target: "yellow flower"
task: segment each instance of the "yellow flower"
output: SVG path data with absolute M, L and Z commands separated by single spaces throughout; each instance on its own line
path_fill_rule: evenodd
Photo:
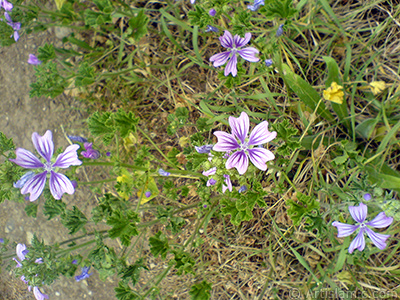
M 326 90 L 323 91 L 323 96 L 325 100 L 326 100 L 340 104 L 342 104 L 343 103 L 344 93 L 342 90 L 344 88 L 336 83 L 337 82 L 332 82 L 330 87 Z
M 386 83 L 383 81 L 374 81 L 369 84 L 369 85 L 373 94 L 376 95 L 382 92 L 386 87 Z

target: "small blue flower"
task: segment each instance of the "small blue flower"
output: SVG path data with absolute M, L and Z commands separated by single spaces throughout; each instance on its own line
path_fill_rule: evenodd
M 73 136 L 69 135 L 68 138 L 72 141 L 74 141 L 82 143 L 87 143 L 88 141 L 87 139 L 80 136 Z
M 366 201 L 370 201 L 372 198 L 371 194 L 369 193 L 367 193 L 363 195 L 364 200 Z
M 92 275 L 92 273 L 88 274 L 88 272 L 90 269 L 90 267 L 83 267 L 82 270 L 82 274 L 77 276 L 75 276 L 75 280 L 78 282 L 84 279 L 89 278 L 90 275 Z
M 219 31 L 219 29 L 213 26 L 209 25 L 207 25 L 207 30 L 206 28 L 205 32 L 213 32 L 218 33 Z
M 214 9 L 210 9 L 209 11 L 209 15 L 212 17 L 214 17 L 216 14 L 216 10 Z
M 283 29 L 284 24 L 282 24 L 280 25 L 279 26 L 277 30 L 276 35 L 278 37 L 282 36 L 284 32 Z
M 240 193 L 242 193 L 246 191 L 247 190 L 247 186 L 245 185 L 244 185 L 240 187 L 238 191 Z
M 272 59 L 266 59 L 265 61 L 265 65 L 268 67 L 272 66 L 273 64 L 273 63 Z
M 158 173 L 162 176 L 170 176 L 171 174 L 171 173 L 164 170 L 160 168 L 158 171 Z
M 210 153 L 211 149 L 212 151 L 213 145 L 205 145 L 198 147 L 199 146 L 195 146 L 196 151 L 201 154 L 206 154 Z
M 3 238 L 0 238 L 0 243 L 4 243 L 5 242 Z

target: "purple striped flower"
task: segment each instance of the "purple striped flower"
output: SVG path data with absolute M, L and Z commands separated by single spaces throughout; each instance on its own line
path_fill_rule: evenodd
M 195 145 L 195 150 L 199 153 L 201 154 L 210 153 L 211 149 L 212 151 L 213 145 L 211 144 L 206 144 L 208 145 L 196 146 Z
M 349 211 L 352 217 L 357 223 L 357 225 L 346 224 L 336 221 L 331 224 L 338 228 L 338 237 L 346 237 L 350 235 L 359 229 L 359 231 L 357 235 L 350 245 L 348 250 L 350 254 L 356 249 L 362 251 L 365 247 L 365 239 L 364 234 L 366 233 L 373 243 L 377 247 L 382 250 L 386 247 L 386 240 L 391 236 L 374 232 L 368 227 L 377 228 L 384 228 L 389 226 L 393 221 L 393 217 L 387 217 L 384 212 L 379 213 L 372 221 L 366 223 L 366 219 L 368 208 L 366 204 L 360 203 L 358 207 L 354 206 L 349 206 Z
M 74 188 L 70 180 L 64 175 L 56 172 L 58 168 L 64 169 L 73 165 L 75 166 L 83 164 L 78 158 L 77 151 L 80 146 L 75 144 L 67 147 L 63 153 L 59 154 L 54 163 L 51 160 L 54 153 L 54 144 L 52 140 L 52 132 L 48 129 L 43 137 L 35 132 L 32 135 L 32 141 L 37 151 L 45 161 L 44 163 L 28 150 L 21 148 L 16 148 L 16 159 L 11 159 L 9 160 L 24 168 L 29 169 L 41 169 L 43 172 L 37 174 L 28 180 L 23 186 L 21 190 L 22 194 L 30 193 L 29 201 L 34 201 L 40 196 L 45 186 L 47 175 L 50 174 L 49 184 L 51 193 L 55 199 L 59 200 L 64 193 L 73 194 L 74 192 Z
M 242 112 L 239 118 L 229 117 L 229 123 L 233 134 L 231 134 L 221 131 L 214 132 L 214 134 L 218 139 L 218 143 L 213 148 L 214 151 L 225 152 L 230 152 L 230 155 L 226 162 L 226 168 L 229 169 L 235 167 L 241 176 L 248 170 L 249 159 L 259 169 L 263 171 L 267 170 L 266 162 L 274 159 L 275 157 L 272 152 L 262 147 L 255 147 L 269 142 L 276 138 L 277 134 L 276 132 L 269 132 L 268 127 L 268 122 L 264 121 L 254 127 L 248 138 L 249 126 L 249 116 L 244 112 Z
M 13 5 L 6 0 L 0 0 L 0 8 L 2 7 L 7 11 L 11 11 L 13 7 Z
M 246 33 L 244 38 L 242 38 L 238 35 L 233 36 L 229 31 L 225 31 L 223 36 L 219 38 L 222 46 L 229 49 L 229 51 L 227 51 L 213 55 L 210 59 L 214 67 L 218 67 L 224 65 L 228 60 L 228 62 L 225 68 L 224 75 L 227 76 L 231 73 L 234 78 L 237 74 L 237 53 L 244 59 L 250 62 L 257 62 L 260 60 L 255 55 L 259 53 L 257 49 L 253 47 L 248 47 L 243 49 L 239 49 L 246 45 L 250 41 L 251 37 L 251 33 Z
M 209 25 L 205 26 L 207 27 L 205 31 L 206 32 L 213 32 L 218 33 L 219 31 L 220 30 L 216 27 Z

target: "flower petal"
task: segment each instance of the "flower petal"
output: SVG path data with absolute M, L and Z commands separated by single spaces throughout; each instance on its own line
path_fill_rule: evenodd
M 228 62 L 225 68 L 224 75 L 227 76 L 231 73 L 234 78 L 237 74 L 237 58 L 236 53 L 233 53 L 232 56 Z
M 354 249 L 358 249 L 359 251 L 363 251 L 365 247 L 365 243 L 364 230 L 365 227 L 361 229 L 355 238 L 351 243 L 348 250 L 350 254 L 351 253 L 354 251 Z
M 218 67 L 224 65 L 227 61 L 228 60 L 231 53 L 231 51 L 228 51 L 220 53 L 214 55 L 209 58 L 210 62 L 213 62 L 213 66 L 216 67 Z
M 237 141 L 233 135 L 222 131 L 218 131 L 213 134 L 218 138 L 218 142 L 213 146 L 213 150 L 215 151 L 222 152 L 226 152 L 238 149 L 240 147 Z
M 264 121 L 262 122 L 256 126 L 254 128 L 251 133 L 249 138 L 248 145 L 261 145 L 269 142 L 276 138 L 277 134 L 277 132 L 269 132 L 268 127 L 268 121 Z
M 215 174 L 217 170 L 217 167 L 214 167 L 212 168 L 207 171 L 203 171 L 202 175 L 203 174 L 205 176 L 210 176 Z
M 35 132 L 32 135 L 32 141 L 38 153 L 48 162 L 50 162 L 54 152 L 54 144 L 52 140 L 52 132 L 48 129 L 45 134 L 42 136 Z
M 367 215 L 368 209 L 368 208 L 365 204 L 361 203 L 360 203 L 358 207 L 356 206 L 349 206 L 349 211 L 352 217 L 355 221 L 359 223 L 363 223 L 364 222 Z
M 29 169 L 34 169 L 44 167 L 44 164 L 33 154 L 29 151 L 25 149 L 21 148 L 17 148 L 16 151 L 16 159 L 8 159 L 11 161 L 24 168 Z
M 75 190 L 71 182 L 65 175 L 51 171 L 50 180 L 49 182 L 50 188 L 51 193 L 56 200 L 60 200 L 62 196 L 64 193 L 73 194 Z
M 36 200 L 41 194 L 44 188 L 46 181 L 46 179 L 47 171 L 36 175 L 25 183 L 21 190 L 21 194 L 25 194 L 30 193 L 30 195 L 29 199 L 31 202 Z
M 233 135 L 240 140 L 243 145 L 244 142 L 247 137 L 249 129 L 249 118 L 247 114 L 248 113 L 242 112 L 240 116 L 241 117 L 236 118 L 231 116 L 229 118 L 229 122 L 232 132 Z
M 36 285 L 33 289 L 34 297 L 35 295 L 36 300 L 40 300 L 49 299 L 48 295 L 44 294 L 42 294 L 37 286 Z
M 255 48 L 253 47 L 247 47 L 249 48 L 242 49 L 237 51 L 237 52 L 241 57 L 247 61 L 252 62 L 258 62 L 260 59 L 258 57 L 254 56 L 260 52 Z
M 384 228 L 389 226 L 393 222 L 393 218 L 391 217 L 387 217 L 385 213 L 386 212 L 381 212 L 371 221 L 365 224 L 375 228 Z
M 222 35 L 219 39 L 221 43 L 222 46 L 229 49 L 234 47 L 234 40 L 231 33 L 229 31 L 225 30 L 223 36 Z
M 266 162 L 275 159 L 275 158 L 274 154 L 270 151 L 266 149 L 262 148 L 254 148 L 252 149 L 248 149 L 247 151 L 251 162 L 259 169 L 263 171 L 267 171 L 267 167 Z
M 355 232 L 359 227 L 360 226 L 347 224 L 336 221 L 331 224 L 336 227 L 337 227 L 338 233 L 337 237 L 339 238 L 348 236 Z
M 72 165 L 81 165 L 82 163 L 83 162 L 78 159 L 77 149 L 78 150 L 80 146 L 76 144 L 75 144 L 68 146 L 64 152 L 58 155 L 56 161 L 53 165 L 53 167 L 63 168 L 67 168 Z
M 252 35 L 250 34 L 252 33 L 246 33 L 244 38 L 242 38 L 238 35 L 235 35 L 233 39 L 234 40 L 234 44 L 236 48 L 240 48 L 247 44 L 250 40 Z
M 233 186 L 232 188 L 232 183 L 230 179 L 230 176 L 228 175 L 224 175 L 225 179 L 224 182 L 226 185 L 226 187 L 223 183 L 222 187 L 222 191 L 224 194 L 227 189 L 231 192 L 232 192 Z
M 26 250 L 27 248 L 25 244 L 17 244 L 16 251 L 16 253 L 18 257 L 21 261 L 25 260 L 25 255 L 27 254 Z
M 377 247 L 381 250 L 384 250 L 386 247 L 387 246 L 386 241 L 390 236 L 391 235 L 386 235 L 374 232 L 369 228 L 367 226 L 365 230 L 368 236 L 374 244 Z
M 241 176 L 242 175 L 247 171 L 249 162 L 246 153 L 243 151 L 237 151 L 230 156 L 226 162 L 226 168 L 229 169 L 233 168 L 234 166 L 238 171 Z

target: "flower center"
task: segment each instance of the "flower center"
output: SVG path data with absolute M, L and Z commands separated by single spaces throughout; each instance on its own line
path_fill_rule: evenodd
M 246 150 L 248 149 L 248 143 L 246 142 L 240 144 L 240 149 L 245 151 Z
M 54 169 L 51 162 L 47 162 L 43 165 L 45 165 L 43 169 L 48 172 L 53 171 L 51 170 L 55 170 Z

